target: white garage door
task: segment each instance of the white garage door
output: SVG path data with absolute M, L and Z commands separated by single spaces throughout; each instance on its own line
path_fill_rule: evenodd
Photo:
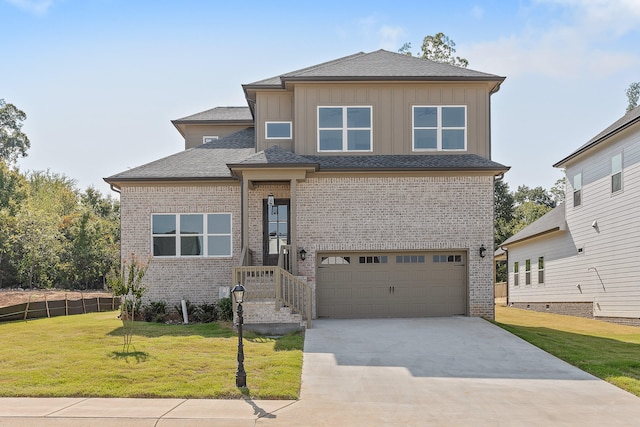
M 318 318 L 361 318 L 442 316 L 465 315 L 467 303 L 467 282 L 466 252 L 457 251 L 438 251 L 440 252 L 392 253 L 333 253 L 319 254 L 317 258 L 317 286 L 316 297 Z

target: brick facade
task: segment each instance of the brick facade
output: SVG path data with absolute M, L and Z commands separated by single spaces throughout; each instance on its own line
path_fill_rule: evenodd
M 218 300 L 220 286 L 232 286 L 232 267 L 237 265 L 241 250 L 240 185 L 235 183 L 223 185 L 210 185 L 123 186 L 121 192 L 121 253 L 125 260 L 132 253 L 141 258 L 151 260 L 144 280 L 149 289 L 146 296 L 147 301 L 165 301 L 171 308 L 184 298 L 195 304 L 210 303 Z M 151 258 L 151 213 L 215 213 L 217 212 L 232 213 L 232 258 Z
M 479 245 L 491 248 L 493 240 L 493 176 L 411 176 L 389 175 L 376 177 L 354 176 L 328 177 L 316 176 L 297 183 L 297 247 L 307 250 L 307 259 L 299 262 L 299 274 L 306 277 L 314 290 L 316 282 L 316 253 L 327 251 L 383 251 L 460 250 L 468 252 L 468 313 L 472 316 L 494 319 L 493 278 L 493 263 L 491 257 L 479 258 Z M 146 277 L 150 288 L 147 298 L 151 300 L 165 300 L 171 307 L 184 297 L 194 303 L 212 302 L 218 300 L 218 287 L 231 285 L 232 266 L 237 265 L 241 249 L 241 199 L 239 182 L 223 185 L 123 186 L 121 195 L 122 217 L 122 253 L 125 258 L 132 252 L 144 259 L 151 256 L 151 213 L 197 213 L 232 212 L 233 258 L 153 258 Z M 263 201 L 270 192 L 277 198 L 290 199 L 289 184 L 257 184 L 248 193 L 248 244 L 254 255 L 254 264 L 261 265 L 263 252 Z

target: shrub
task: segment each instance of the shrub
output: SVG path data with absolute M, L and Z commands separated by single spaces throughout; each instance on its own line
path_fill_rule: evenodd
M 218 309 L 216 304 L 210 304 L 204 303 L 199 305 L 194 313 L 194 317 L 196 322 L 205 323 L 210 323 L 218 320 Z
M 233 321 L 233 306 L 231 298 L 223 298 L 219 300 L 218 305 L 219 308 L 218 319 L 224 321 Z
M 166 319 L 167 315 L 167 304 L 163 301 L 152 301 L 148 304 L 143 306 L 143 316 L 145 321 L 149 322 L 164 323 Z

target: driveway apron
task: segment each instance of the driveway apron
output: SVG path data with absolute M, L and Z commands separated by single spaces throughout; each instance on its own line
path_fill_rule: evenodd
M 306 331 L 301 396 L 298 402 L 276 412 L 273 418 L 260 418 L 255 425 L 302 426 L 604 426 L 640 426 L 640 399 L 616 387 L 594 377 L 546 353 L 483 319 L 463 317 L 447 318 L 328 320 L 314 320 L 314 328 Z

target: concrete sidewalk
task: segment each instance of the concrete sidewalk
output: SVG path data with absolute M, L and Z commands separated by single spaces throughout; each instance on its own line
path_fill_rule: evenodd
M 0 426 L 231 426 L 588 426 L 640 426 L 640 399 L 622 390 L 569 365 L 482 319 L 460 317 L 456 318 L 356 320 L 317 320 L 306 335 L 300 401 L 284 401 L 149 399 L 71 399 L 63 398 L 29 399 L 0 398 Z

